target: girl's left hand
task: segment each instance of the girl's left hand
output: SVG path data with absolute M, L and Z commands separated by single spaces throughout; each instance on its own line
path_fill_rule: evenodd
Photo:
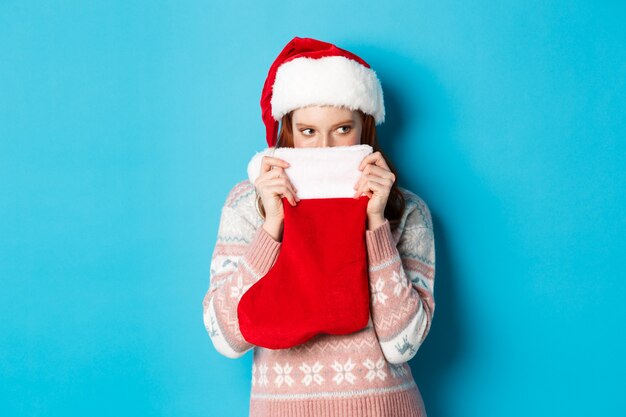
M 388 166 L 381 153 L 377 151 L 365 157 L 361 162 L 358 169 L 362 171 L 361 176 L 354 187 L 356 192 L 353 198 L 357 198 L 364 194 L 370 197 L 367 207 L 367 216 L 370 229 L 374 229 L 378 225 L 384 222 L 384 212 L 390 192 L 392 186 L 395 181 L 395 176 Z

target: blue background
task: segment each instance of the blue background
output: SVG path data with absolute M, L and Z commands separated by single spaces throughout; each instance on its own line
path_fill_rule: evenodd
M 259 105 L 260 92 L 271 62 L 293 35 L 330 41 L 363 57 L 379 74 L 385 93 L 387 120 L 378 130 L 383 147 L 399 170 L 399 182 L 423 197 L 432 211 L 436 237 L 437 274 L 435 288 L 437 307 L 431 333 L 411 363 L 430 417 L 475 416 L 626 416 L 623 388 L 626 371 L 625 281 L 626 97 L 626 8 L 613 1 L 339 2 L 335 0 L 299 5 L 293 2 L 109 1 L 0 1 L 0 413 L 4 416 L 247 416 L 252 353 L 235 361 L 217 354 L 203 326 L 201 301 L 208 286 L 209 268 L 221 207 L 230 188 L 244 177 L 248 158 L 266 146 Z

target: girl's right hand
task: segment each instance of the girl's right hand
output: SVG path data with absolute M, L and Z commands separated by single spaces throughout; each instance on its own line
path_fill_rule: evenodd
M 285 168 L 289 167 L 289 163 L 279 158 L 268 156 L 263 156 L 261 164 L 260 174 L 255 181 L 254 185 L 258 193 L 261 197 L 262 203 L 265 210 L 266 220 L 281 221 L 284 219 L 284 213 L 282 201 L 282 196 L 286 197 L 292 206 L 295 206 L 300 199 L 296 195 L 297 191 L 289 179 L 285 172 Z

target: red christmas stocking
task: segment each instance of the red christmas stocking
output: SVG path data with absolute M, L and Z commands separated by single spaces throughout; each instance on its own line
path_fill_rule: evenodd
M 370 145 L 347 146 L 312 148 L 268 148 L 254 156 L 248 166 L 248 175 L 252 183 L 259 174 L 262 155 L 269 154 L 285 160 L 291 165 L 285 171 L 296 189 L 301 200 L 294 206 L 283 196 L 284 219 L 282 243 L 278 257 L 271 269 L 242 295 L 237 310 L 240 330 L 245 340 L 255 345 L 273 349 L 289 348 L 304 343 L 317 334 L 349 334 L 364 328 L 369 320 L 369 284 L 367 255 L 365 239 L 367 195 L 353 199 L 355 185 L 361 174 L 358 167 L 363 158 L 373 151 Z

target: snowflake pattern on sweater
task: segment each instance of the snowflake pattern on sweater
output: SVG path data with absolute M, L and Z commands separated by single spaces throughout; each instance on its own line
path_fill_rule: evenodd
M 426 416 L 422 400 L 407 362 L 413 358 L 429 332 L 435 310 L 434 291 L 435 253 L 433 227 L 429 208 L 421 198 L 403 187 L 398 187 L 405 197 L 406 207 L 398 228 L 392 231 L 387 220 L 375 230 L 366 230 L 366 237 L 371 300 L 369 323 L 365 328 L 348 335 L 319 334 L 302 344 L 291 348 L 274 350 L 252 345 L 243 338 L 238 326 L 237 305 L 242 295 L 272 267 L 279 254 L 281 242 L 276 241 L 261 227 L 263 220 L 255 208 L 255 187 L 246 179 L 236 184 L 229 193 L 222 209 L 217 239 L 211 260 L 209 288 L 203 299 L 203 316 L 205 327 L 216 350 L 228 358 L 238 358 L 253 349 L 251 415 L 268 415 L 277 404 L 315 398 L 327 401 L 377 401 L 381 404 L 405 402 L 406 415 Z M 292 414 L 305 415 L 300 409 Z

